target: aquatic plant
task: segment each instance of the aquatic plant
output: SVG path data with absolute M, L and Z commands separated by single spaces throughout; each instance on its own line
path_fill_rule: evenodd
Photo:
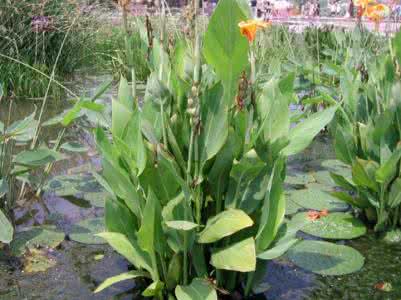
M 390 53 L 382 55 L 366 65 L 368 76 L 362 79 L 360 73 L 347 69 L 341 85 L 344 103 L 342 112 L 336 119 L 336 125 L 334 131 L 336 156 L 352 168 L 352 178 L 348 178 L 338 174 L 331 174 L 334 181 L 345 190 L 332 193 L 338 198 L 352 205 L 362 212 L 367 219 L 375 224 L 375 230 L 380 231 L 400 226 L 401 195 L 399 165 L 401 156 L 401 152 L 399 143 L 401 136 L 399 120 L 401 116 L 401 104 L 399 100 L 399 93 L 400 89 L 398 68 L 400 60 L 400 33 L 390 43 Z
M 217 293 L 224 294 L 235 291 L 248 295 L 256 291 L 265 268 L 264 260 L 277 258 L 296 242 L 295 233 L 284 220 L 285 200 L 283 191 L 286 157 L 301 152 L 334 116 L 337 106 L 313 114 L 290 128 L 289 104 L 294 99 L 292 75 L 259 82 L 256 77 L 254 54 L 256 44 L 241 35 L 238 25 L 249 18 L 249 9 L 242 1 L 220 0 L 211 18 L 204 37 L 193 19 L 188 20 L 194 29 L 193 40 L 178 40 L 172 52 L 168 53 L 162 29 L 160 39 L 154 38 L 149 57 L 151 73 L 147 81 L 145 99 L 139 103 L 134 84 L 131 88 L 123 77 L 120 82 L 118 97 L 112 101 L 112 127 L 107 132 L 99 126 L 96 131 L 96 142 L 102 158 L 103 173 L 95 176 L 111 195 L 106 202 L 105 214 L 106 232 L 98 234 L 134 266 L 133 270 L 108 279 L 96 289 L 97 293 L 117 282 L 141 277 L 149 284 L 142 294 L 147 297 L 187 299 L 217 299 Z M 195 19 L 198 11 L 197 0 L 193 4 Z

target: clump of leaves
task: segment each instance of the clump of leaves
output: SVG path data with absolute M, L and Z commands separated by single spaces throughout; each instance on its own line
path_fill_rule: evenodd
M 335 147 L 337 158 L 349 165 L 352 171 L 351 177 L 335 172 L 331 174 L 334 181 L 345 190 L 331 193 L 335 196 L 362 211 L 368 220 L 374 223 L 376 231 L 399 227 L 401 223 L 400 215 L 401 205 L 401 185 L 400 168 L 401 148 L 399 142 L 401 138 L 400 122 L 401 114 L 401 103 L 399 99 L 400 86 L 398 68 L 401 57 L 401 34 L 397 35 L 392 41 L 394 57 L 390 54 L 379 56 L 368 65 L 369 79 L 364 82 L 360 80 L 360 74 L 347 69 L 341 83 L 344 103 L 342 111 L 338 116 L 335 128 Z
M 241 95 L 241 102 L 236 96 L 238 79 L 249 71 L 248 52 L 253 50 L 244 37 L 239 34 L 238 23 L 247 19 L 248 10 L 231 0 L 221 0 L 211 18 L 205 35 L 195 43 L 203 42 L 203 56 L 192 52 L 188 40 L 177 43 L 173 52 L 167 53 L 164 43 L 155 38 L 149 58 L 152 72 L 147 81 L 147 88 L 143 105 L 139 106 L 135 97 L 135 86 L 131 88 L 123 77 L 120 82 L 118 97 L 112 101 L 112 125 L 108 133 L 99 127 L 96 131 L 97 145 L 102 157 L 103 172 L 97 179 L 112 196 L 106 200 L 105 214 L 106 232 L 98 234 L 134 266 L 134 270 L 108 279 L 98 287 L 97 292 L 119 281 L 142 277 L 150 284 L 142 293 L 148 297 L 187 299 L 217 299 L 217 293 L 239 291 L 249 295 L 257 287 L 264 272 L 263 260 L 273 259 L 285 253 L 296 241 L 296 231 L 284 221 L 285 199 L 283 191 L 286 157 L 301 152 L 331 120 L 335 113 L 337 106 L 312 114 L 291 127 L 289 105 L 295 96 L 293 90 L 293 76 L 271 78 L 268 82 L 259 82 Z

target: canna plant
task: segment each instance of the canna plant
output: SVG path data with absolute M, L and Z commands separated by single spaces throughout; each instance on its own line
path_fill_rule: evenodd
M 195 34 L 192 40 L 180 40 L 168 54 L 164 39 L 153 39 L 149 62 L 151 70 L 143 103 L 135 97 L 135 86 L 131 87 L 123 77 L 120 82 L 118 97 L 112 101 L 112 122 L 110 131 L 97 127 L 95 134 L 97 145 L 102 158 L 103 173 L 94 175 L 112 196 L 106 201 L 105 214 L 106 232 L 98 234 L 133 265 L 133 270 L 105 280 L 94 292 L 99 292 L 118 281 L 140 278 L 148 284 L 141 295 L 163 299 L 217 299 L 217 295 L 238 292 L 248 296 L 257 291 L 265 270 L 265 261 L 280 256 L 297 241 L 295 237 L 296 229 L 284 220 L 285 206 L 283 183 L 285 177 L 286 157 L 302 151 L 334 116 L 337 106 L 313 114 L 291 127 L 289 105 L 294 98 L 292 75 L 282 78 L 273 77 L 268 82 L 258 81 L 254 52 L 256 31 L 265 25 L 247 28 L 249 11 L 242 1 L 220 0 L 203 37 L 196 21 L 198 0 L 193 2 L 195 20 L 190 20 Z
M 400 54 L 400 35 L 398 34 L 390 44 L 390 53 L 379 56 L 367 66 L 369 77 L 362 78 L 360 73 L 346 70 L 347 78 L 342 78 L 343 108 L 339 111 L 334 128 L 336 157 L 350 166 L 352 171 L 352 178 L 348 178 L 338 174 L 332 174 L 333 180 L 345 190 L 332 193 L 338 198 L 350 204 L 360 211 L 371 222 L 375 224 L 375 231 L 382 231 L 400 226 L 401 194 L 400 160 L 401 156 L 401 122 L 401 103 L 399 99 L 400 87 L 400 79 L 398 70 Z

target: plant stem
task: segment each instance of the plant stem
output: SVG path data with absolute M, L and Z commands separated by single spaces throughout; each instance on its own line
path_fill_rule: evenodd
M 249 272 L 248 274 L 247 272 L 247 277 L 245 289 L 245 297 L 248 297 L 250 295 L 255 274 L 255 272 Z

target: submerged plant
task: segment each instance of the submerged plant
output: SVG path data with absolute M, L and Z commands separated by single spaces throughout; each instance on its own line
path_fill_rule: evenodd
M 99 234 L 134 266 L 133 270 L 108 279 L 97 288 L 98 292 L 119 281 L 142 277 L 148 285 L 141 295 L 163 299 L 217 299 L 217 293 L 227 294 L 237 291 L 247 296 L 256 291 L 265 271 L 265 260 L 276 258 L 286 252 L 297 240 L 295 236 L 296 230 L 284 221 L 285 205 L 283 186 L 285 175 L 286 157 L 302 151 L 334 116 L 337 106 L 313 114 L 291 127 L 289 105 L 294 98 L 292 74 L 283 78 L 272 78 L 268 81 L 257 81 L 252 47 L 256 47 L 241 34 L 237 24 L 249 18 L 249 10 L 237 1 L 221 0 L 210 20 L 207 31 L 203 37 L 195 21 L 193 40 L 180 40 L 168 55 L 163 31 L 160 39 L 154 39 L 148 60 L 153 70 L 147 81 L 146 95 L 142 106 L 125 79 L 121 79 L 118 97 L 112 101 L 112 125 L 108 133 L 99 127 L 95 132 L 97 145 L 102 157 L 103 173 L 96 177 L 112 196 L 106 202 L 105 214 L 106 232 Z M 194 0 L 195 19 L 199 5 Z

